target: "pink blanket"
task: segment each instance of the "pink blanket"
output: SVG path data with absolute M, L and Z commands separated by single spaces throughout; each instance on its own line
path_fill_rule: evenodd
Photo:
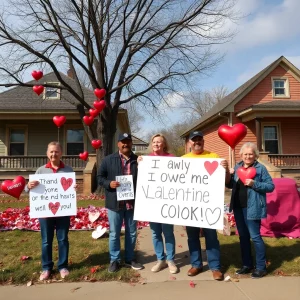
M 275 185 L 275 190 L 271 193 L 267 193 L 267 218 L 262 220 L 261 231 L 261 236 L 276 237 L 280 237 L 284 236 L 294 238 L 300 238 L 300 194 L 297 188 L 295 180 L 288 178 L 274 178 L 273 181 Z

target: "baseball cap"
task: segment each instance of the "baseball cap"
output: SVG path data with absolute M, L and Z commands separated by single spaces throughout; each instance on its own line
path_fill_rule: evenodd
M 200 131 L 194 131 L 190 133 L 189 138 L 191 140 L 195 137 L 200 136 L 198 137 L 203 137 L 203 133 Z
M 132 140 L 131 134 L 127 133 L 120 133 L 118 137 L 118 141 L 121 141 L 127 139 Z

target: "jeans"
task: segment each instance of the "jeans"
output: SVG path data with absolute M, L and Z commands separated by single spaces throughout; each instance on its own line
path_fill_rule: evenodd
M 168 261 L 174 260 L 175 252 L 175 239 L 173 231 L 174 229 L 174 225 L 169 224 L 165 224 L 150 222 L 150 226 L 152 233 L 152 239 L 156 255 L 158 260 L 165 260 L 166 257 Z M 166 247 L 166 251 L 167 257 L 165 256 L 164 249 L 164 245 L 162 237 L 162 232 L 164 235 Z
M 69 215 L 64 217 L 42 218 L 39 219 L 41 233 L 42 243 L 42 270 L 52 270 L 54 265 L 52 258 L 52 247 L 54 235 L 54 230 L 56 230 L 56 235 L 58 243 L 58 270 L 68 267 L 68 260 L 69 246 L 68 235 L 70 223 L 70 219 Z
M 131 262 L 134 258 L 134 251 L 136 243 L 137 233 L 137 222 L 133 218 L 134 210 L 132 209 L 128 210 L 124 209 L 117 211 L 113 211 L 108 208 L 108 217 L 110 229 L 109 236 L 109 242 L 110 262 L 116 261 L 120 262 L 120 237 L 121 229 L 124 219 L 125 229 L 125 262 Z
M 251 248 L 250 237 L 254 244 L 256 255 L 256 269 L 261 270 L 266 270 L 265 245 L 260 233 L 261 220 L 247 220 L 247 208 L 234 208 L 234 215 L 238 232 L 239 233 L 240 245 L 243 266 L 246 266 L 252 268 L 253 264 L 251 252 Z
M 209 229 L 203 228 L 203 232 L 205 237 L 206 249 L 208 265 L 211 270 L 220 270 L 221 266 L 220 261 L 220 247 L 216 231 L 215 229 Z M 188 244 L 190 255 L 190 260 L 192 267 L 199 268 L 203 266 L 201 250 L 200 237 L 200 228 L 186 226 L 186 230 L 188 238 Z

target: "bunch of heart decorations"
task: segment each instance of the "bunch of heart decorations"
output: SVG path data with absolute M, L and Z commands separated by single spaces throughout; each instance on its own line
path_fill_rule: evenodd
M 103 110 L 106 106 L 106 102 L 102 99 L 104 98 L 106 94 L 106 90 L 104 89 L 100 89 L 96 88 L 94 91 L 94 95 L 97 97 L 97 101 L 96 99 L 93 104 L 93 108 L 89 109 L 89 115 L 85 115 L 82 119 L 84 123 L 88 126 L 90 126 L 93 124 L 94 120 Z M 53 119 L 54 124 L 59 128 L 64 125 L 66 121 L 66 117 L 62 115 L 60 116 L 54 116 Z M 44 89 L 44 85 L 34 85 L 33 90 L 38 96 L 43 93 Z M 93 139 L 91 142 L 92 147 L 97 150 L 98 149 L 102 146 L 102 141 L 97 139 Z M 43 72 L 34 70 L 31 74 L 34 79 L 38 81 L 39 80 L 43 77 Z M 85 161 L 88 159 L 89 152 L 85 151 L 84 152 L 79 154 L 79 158 Z
M 218 129 L 218 134 L 221 139 L 225 142 L 234 150 L 235 146 L 240 142 L 241 142 L 246 135 L 247 133 L 247 128 L 244 124 L 240 123 L 239 123 L 232 126 L 225 125 L 221 125 Z M 252 179 L 255 177 L 256 173 L 256 169 L 253 167 L 243 168 L 245 167 L 241 167 L 237 170 L 237 174 L 240 180 L 245 184 L 246 180 L 248 179 Z

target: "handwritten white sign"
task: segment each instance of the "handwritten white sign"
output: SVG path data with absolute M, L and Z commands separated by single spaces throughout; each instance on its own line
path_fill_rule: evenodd
M 138 171 L 134 219 L 141 221 L 148 221 L 179 225 L 218 229 L 223 229 L 224 190 L 225 178 L 225 170 L 220 164 L 221 159 L 161 157 L 145 156 L 139 164 Z
M 117 199 L 118 201 L 134 199 L 134 192 L 133 179 L 132 175 L 125 175 L 121 176 L 116 176 L 116 182 L 117 180 L 120 184 L 120 186 L 116 188 L 117 195 Z
M 29 175 L 29 181 L 37 180 L 41 183 L 30 191 L 29 195 L 30 199 L 30 217 L 35 218 L 54 217 L 76 215 L 77 213 L 77 209 L 76 192 L 73 186 L 76 184 L 75 177 L 75 173 L 74 172 L 70 173 L 39 174 Z

